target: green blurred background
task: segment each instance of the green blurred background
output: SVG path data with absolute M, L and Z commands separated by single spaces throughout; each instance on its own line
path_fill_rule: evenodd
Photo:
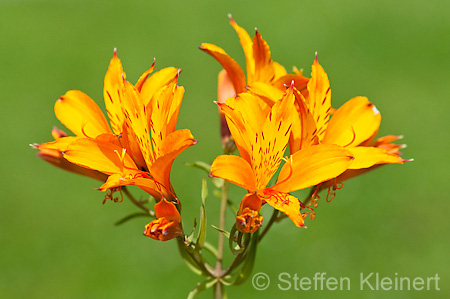
M 402 166 L 390 165 L 347 182 L 330 204 L 320 203 L 315 221 L 308 221 L 308 229 L 298 229 L 288 220 L 276 225 L 259 247 L 254 272 L 266 272 L 273 282 L 266 291 L 256 291 L 249 280 L 244 286 L 228 288 L 228 296 L 253 298 L 274 296 L 322 298 L 326 296 L 337 298 L 441 298 L 450 297 L 449 244 L 449 194 L 445 187 L 449 182 L 449 137 L 450 1 L 334 1 L 103 1 L 25 1 L 1 0 L 0 5 L 0 46 L 2 143 L 1 156 L 2 199 L 0 203 L 0 296 L 7 298 L 184 298 L 200 278 L 189 271 L 178 255 L 176 242 L 156 242 L 141 235 L 147 219 L 140 218 L 117 227 L 113 225 L 115 221 L 137 210 L 130 202 L 102 204 L 103 194 L 95 190 L 99 182 L 57 169 L 37 158 L 28 144 L 50 141 L 52 127 L 59 124 L 53 112 L 54 101 L 69 89 L 79 89 L 91 96 L 103 108 L 103 78 L 115 46 L 130 80 L 134 82 L 151 64 L 155 56 L 157 69 L 169 66 L 182 67 L 180 82 L 186 89 L 178 124 L 178 128 L 189 128 L 200 142 L 177 158 L 172 171 L 173 184 L 183 204 L 184 225 L 187 231 L 191 229 L 194 217 L 199 216 L 201 178 L 205 173 L 184 166 L 184 162 L 200 160 L 211 162 L 221 151 L 215 101 L 218 63 L 197 48 L 203 42 L 214 43 L 222 47 L 242 64 L 244 59 L 236 34 L 228 22 L 228 12 L 252 35 L 255 25 L 270 45 L 273 58 L 290 70 L 294 64 L 309 74 L 315 50 L 331 81 L 333 107 L 337 108 L 352 96 L 365 95 L 378 107 L 383 117 L 380 134 L 402 134 L 408 146 L 404 156 L 416 160 Z M 382 276 L 428 277 L 439 273 L 441 291 L 359 291 L 359 274 L 366 273 L 377 272 Z M 350 277 L 351 291 L 282 291 L 277 286 L 279 273 L 311 278 L 318 272 L 326 272 L 328 277 Z M 218 199 L 212 196 L 207 201 L 209 224 L 218 225 Z M 237 202 L 244 192 L 236 187 L 230 191 Z M 207 239 L 216 245 L 217 233 L 211 228 Z M 199 298 L 210 298 L 213 294 L 208 290 Z M 228 228 L 234 217 L 229 213 Z

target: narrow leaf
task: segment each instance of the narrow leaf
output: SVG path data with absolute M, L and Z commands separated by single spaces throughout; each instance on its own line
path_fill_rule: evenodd
M 207 278 L 207 279 L 203 281 L 196 284 L 196 285 L 189 294 L 187 298 L 189 299 L 193 299 L 196 295 L 205 290 L 215 285 L 218 281 L 217 279 L 209 278 Z
M 256 255 L 256 251 L 258 243 L 258 232 L 260 231 L 256 231 L 256 232 L 252 234 L 252 237 L 250 245 L 249 251 L 246 257 L 243 265 L 236 279 L 233 283 L 233 285 L 239 285 L 243 283 L 251 276 L 253 269 Z
M 206 238 L 206 225 L 207 221 L 206 210 L 205 205 L 208 194 L 207 183 L 205 178 L 203 178 L 202 181 L 202 190 L 201 192 L 202 204 L 200 208 L 200 221 L 199 234 L 197 240 L 197 244 L 196 249 L 199 250 L 203 248 Z

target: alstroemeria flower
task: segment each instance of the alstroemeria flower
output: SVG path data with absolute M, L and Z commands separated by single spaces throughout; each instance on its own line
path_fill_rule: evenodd
M 406 160 L 401 158 L 398 150 L 403 146 L 390 143 L 398 138 L 392 136 L 383 138 L 373 144 L 372 139 L 376 136 L 381 120 L 380 112 L 376 108 L 366 97 L 356 97 L 348 101 L 337 110 L 331 108 L 331 90 L 327 74 L 319 63 L 318 64 L 317 55 L 312 67 L 311 78 L 307 86 L 309 92 L 307 99 L 300 93 L 295 93 L 299 116 L 298 120 L 294 122 L 290 144 L 291 153 L 294 153 L 302 148 L 317 144 L 335 144 L 347 148 L 355 158 L 348 169 L 365 169 L 379 164 L 396 163 L 403 164 Z
M 296 74 L 288 74 L 283 66 L 272 60 L 269 46 L 256 29 L 254 39 L 251 39 L 248 33 L 234 21 L 230 14 L 230 23 L 233 27 L 239 36 L 241 45 L 245 54 L 247 78 L 238 63 L 233 59 L 221 48 L 213 44 L 203 43 L 199 48 L 209 54 L 217 60 L 228 74 L 228 80 L 231 81 L 234 90 L 234 94 L 229 94 L 228 97 L 244 92 L 246 86 L 251 86 L 257 83 L 265 83 L 278 88 L 284 91 L 286 85 L 294 81 L 296 89 L 303 90 L 309 80 L 302 76 L 300 72 L 296 71 Z
M 313 186 L 337 176 L 346 170 L 353 158 L 348 151 L 337 145 L 323 145 L 313 146 L 300 150 L 287 159 L 279 174 L 277 183 L 270 187 L 266 186 L 279 167 L 288 144 L 293 120 L 297 117 L 294 103 L 293 86 L 290 87 L 282 99 L 278 101 L 271 107 L 250 93 L 242 93 L 234 98 L 229 98 L 226 104 L 218 104 L 226 116 L 229 128 L 238 148 L 240 156 L 224 155 L 217 157 L 211 166 L 211 175 L 222 178 L 248 190 L 249 194 L 242 200 L 237 219 L 237 228 L 243 232 L 254 232 L 261 224 L 262 218 L 258 218 L 259 209 L 264 202 L 284 213 L 298 226 L 303 226 L 304 221 L 300 211 L 301 204 L 297 198 L 288 193 Z
M 294 80 L 294 86 L 306 94 L 306 86 L 308 79 L 303 76 L 301 72 L 294 68 L 295 74 L 288 74 L 283 66 L 272 60 L 269 46 L 256 29 L 253 40 L 249 35 L 246 30 L 239 26 L 229 14 L 230 23 L 238 35 L 244 52 L 246 63 L 246 75 L 240 65 L 221 48 L 215 45 L 207 43 L 203 43 L 200 47 L 200 49 L 211 55 L 221 64 L 224 69 L 219 73 L 218 84 L 218 103 L 224 103 L 229 98 L 246 91 L 246 88 L 259 95 L 267 93 L 279 95 L 281 97 L 285 90 L 285 85 L 290 85 Z M 222 141 L 225 152 L 231 152 L 228 148 L 233 148 L 233 144 L 230 140 L 230 133 L 228 128 L 227 128 L 224 115 L 220 112 L 221 120 L 221 131 Z
M 80 91 L 69 91 L 55 103 L 55 112 L 58 119 L 77 136 L 62 137 L 53 142 L 35 146 L 42 150 L 50 149 L 61 152 L 66 160 L 76 165 L 103 173 L 109 176 L 106 182 L 100 189 L 104 191 L 108 189 L 114 190 L 125 185 L 136 185 L 157 198 L 174 198 L 174 194 L 170 181 L 170 169 L 175 157 L 185 149 L 196 142 L 189 130 L 175 130 L 176 123 L 184 89 L 176 85 L 179 69 L 167 68 L 148 76 L 154 69 L 154 65 L 139 78 L 135 86 L 127 81 L 120 61 L 115 52 L 105 77 L 104 94 L 105 102 L 112 130 L 98 107 L 92 99 Z
M 145 226 L 144 235 L 156 240 L 166 241 L 172 239 L 176 237 L 183 236 L 183 230 L 181 224 L 181 217 L 179 212 L 175 206 L 175 202 L 168 201 L 164 198 L 157 203 L 156 203 L 154 207 L 155 215 L 157 219 L 152 221 Z

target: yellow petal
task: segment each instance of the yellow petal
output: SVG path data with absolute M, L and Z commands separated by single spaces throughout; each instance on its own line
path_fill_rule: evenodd
M 355 97 L 344 104 L 335 112 L 329 123 L 323 142 L 327 144 L 337 144 L 342 146 L 351 147 L 359 145 L 366 140 L 372 137 L 379 127 L 381 120 L 381 115 L 374 105 L 365 97 Z
M 110 64 L 104 80 L 104 92 L 103 90 L 105 104 L 108 115 L 110 119 L 110 123 L 113 131 L 117 136 L 122 132 L 122 128 L 124 120 L 124 116 L 122 111 L 121 104 L 122 100 L 121 100 L 123 89 L 124 81 L 126 77 L 122 67 L 121 61 L 117 58 L 117 54 L 115 49 L 113 57 L 110 62 Z
M 81 91 L 71 90 L 57 100 L 54 108 L 56 116 L 64 125 L 76 135 L 82 137 L 89 137 L 94 138 L 98 135 L 104 133 L 112 133 L 108 125 L 107 121 L 102 112 L 95 102 L 87 95 Z
M 270 84 L 265 83 L 261 82 L 253 82 L 251 86 L 248 86 L 248 91 L 260 97 L 268 106 L 272 107 L 275 103 L 277 101 L 281 99 L 285 93 L 285 88 L 282 90 L 279 89 Z
M 294 223 L 298 227 L 304 226 L 304 220 L 300 212 L 300 204 L 299 200 L 295 197 L 289 194 L 281 192 L 278 192 L 268 189 L 263 193 L 265 193 L 264 200 L 270 205 L 274 208 L 286 214 Z
M 317 135 L 320 142 L 324 137 L 325 133 L 331 112 L 331 92 L 328 77 L 321 65 L 318 63 L 317 54 L 312 67 L 311 79 L 308 81 L 307 87 L 309 94 L 307 100 L 308 107 L 311 112 L 316 123 L 317 131 Z
M 143 102 L 146 107 L 150 101 L 157 91 L 167 85 L 171 82 L 177 79 L 178 75 L 181 70 L 173 67 L 167 67 L 155 73 L 151 76 L 144 82 L 140 91 Z
M 241 45 L 243 49 L 245 57 L 246 63 L 246 69 L 247 73 L 248 81 L 249 82 L 253 81 L 253 78 L 255 70 L 255 61 L 253 55 L 253 43 L 251 38 L 245 29 L 244 29 L 237 24 L 231 16 L 232 15 L 229 15 L 230 21 L 230 23 L 235 30 L 239 37 Z
M 51 142 L 35 145 L 32 146 L 39 149 L 49 149 L 56 150 L 62 152 L 66 150 L 68 145 L 77 140 L 81 138 L 79 137 L 67 136 L 69 137 L 62 137 L 57 139 L 57 140 Z
M 124 155 L 122 148 L 114 144 L 108 142 L 85 138 L 84 138 L 73 141 L 67 148 L 63 155 L 69 162 L 108 174 L 121 173 L 133 173 L 137 171 L 137 168 L 134 162 L 126 152 Z M 122 153 L 123 155 L 123 159 L 121 159 Z
M 129 154 L 135 159 L 137 166 L 149 169 L 155 158 L 152 148 L 152 144 L 150 140 L 150 131 L 147 119 L 148 119 L 146 110 L 139 93 L 131 83 L 127 81 L 124 85 L 124 89 L 122 95 L 122 107 L 125 118 L 126 129 L 124 133 L 128 134 L 129 147 L 131 152 Z
M 302 149 L 298 151 L 290 157 L 281 170 L 276 184 L 271 189 L 287 193 L 297 190 L 299 190 L 313 186 L 325 181 L 336 177 L 346 170 L 349 166 L 353 158 L 350 152 L 339 146 L 333 145 L 316 145 Z
M 147 80 L 148 76 L 154 71 L 155 67 L 155 62 L 154 60 L 151 66 L 147 71 L 142 74 L 135 85 L 136 88 L 140 93 L 144 84 Z
M 211 175 L 215 177 L 219 177 L 239 186 L 253 192 L 256 190 L 256 183 L 254 175 L 252 170 L 248 162 L 242 158 L 237 156 L 229 155 L 219 155 L 214 161 L 211 166 Z
M 233 59 L 221 48 L 213 44 L 203 43 L 199 48 L 204 51 L 216 59 L 228 73 L 233 85 L 237 95 L 238 94 L 245 91 L 246 82 L 245 75 L 242 69 L 237 62 Z
M 266 41 L 261 36 L 257 30 L 253 39 L 253 55 L 255 62 L 255 68 L 254 77 L 248 80 L 249 85 L 256 81 L 270 83 L 275 77 L 275 73 L 274 64 L 271 58 L 271 54 L 270 49 Z
M 377 164 L 396 163 L 403 164 L 405 160 L 404 160 L 399 156 L 394 154 L 390 154 L 387 150 L 381 148 L 373 147 L 366 147 L 361 146 L 357 147 L 349 148 L 349 150 L 355 158 L 349 167 L 349 169 L 356 169 L 367 168 Z
M 68 171 L 86 176 L 102 181 L 106 181 L 107 175 L 94 170 L 85 168 L 74 164 L 65 159 L 60 151 L 48 149 L 42 149 L 37 155 L 44 160 L 55 166 Z
M 296 111 L 294 105 L 294 100 L 293 89 L 289 88 L 283 99 L 275 103 L 267 117 L 261 131 L 256 131 L 254 139 L 255 140 L 252 144 L 252 167 L 256 177 L 257 185 L 258 189 L 263 189 L 277 170 L 280 164 L 288 143 L 293 120 L 296 115 Z
M 298 117 L 295 117 L 293 123 L 289 142 L 291 155 L 292 154 L 305 147 L 318 144 L 318 139 L 317 132 L 316 123 L 312 115 L 307 106 L 306 101 L 302 94 L 298 90 L 294 89 L 294 94 L 296 103 L 296 107 L 298 111 Z
M 166 86 L 157 91 L 157 92 L 147 107 L 147 111 L 151 111 L 148 119 L 150 126 L 152 138 L 153 150 L 155 154 L 155 159 L 159 157 L 163 154 L 161 151 L 162 144 L 167 136 L 175 130 L 177 120 L 180 107 L 184 92 L 184 88 L 176 85 L 177 81 L 172 81 Z

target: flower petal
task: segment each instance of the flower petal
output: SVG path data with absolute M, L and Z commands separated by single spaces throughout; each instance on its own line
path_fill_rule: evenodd
M 256 190 L 256 184 L 255 177 L 251 168 L 248 162 L 242 158 L 238 156 L 230 155 L 219 155 L 214 161 L 211 166 L 211 176 L 219 177 L 239 186 L 253 192 Z
M 270 49 L 266 41 L 262 37 L 256 29 L 255 35 L 253 39 L 253 55 L 255 62 L 255 69 L 253 78 L 248 77 L 248 85 L 251 85 L 252 83 L 257 81 L 269 83 L 275 78 L 275 72 L 274 63 L 271 58 L 271 54 Z
M 246 82 L 245 75 L 242 69 L 237 62 L 233 59 L 221 48 L 213 44 L 203 43 L 199 48 L 204 51 L 216 59 L 228 73 L 229 76 L 233 84 L 234 89 L 236 94 L 238 94 L 245 91 Z
M 68 146 L 66 151 L 63 154 L 65 159 L 72 163 L 108 174 L 121 173 L 134 173 L 138 170 L 136 165 L 128 154 L 123 154 L 123 149 L 115 144 L 108 142 L 93 139 L 83 138 L 74 141 Z M 122 153 L 124 158 L 122 160 L 121 157 Z
M 349 167 L 349 169 L 356 169 L 367 168 L 376 164 L 397 163 L 402 164 L 406 161 L 397 155 L 389 153 L 387 150 L 381 148 L 373 147 L 366 147 L 360 146 L 358 147 L 353 147 L 348 149 L 352 154 L 355 158 Z
M 338 109 L 336 111 L 330 121 L 324 138 L 322 143 L 331 144 L 335 144 L 347 147 L 357 146 L 373 136 L 378 129 L 381 121 L 381 115 L 374 105 L 365 97 L 355 97 L 347 102 Z
M 297 190 L 299 190 L 313 186 L 325 181 L 336 177 L 346 170 L 349 166 L 353 158 L 350 152 L 339 146 L 333 145 L 316 145 L 302 149 L 298 151 L 290 157 L 281 170 L 277 184 L 270 189 L 287 193 Z
M 282 212 L 288 216 L 294 223 L 298 227 L 304 226 L 304 220 L 300 212 L 300 204 L 299 200 L 295 197 L 291 195 L 286 193 L 273 191 L 268 188 L 265 192 L 264 200 L 270 205 L 274 208 Z
M 151 66 L 147 71 L 142 74 L 135 85 L 136 88 L 140 93 L 144 84 L 147 80 L 148 76 L 154 71 L 155 67 L 155 62 L 154 60 Z
M 151 76 L 144 82 L 140 91 L 143 102 L 146 107 L 152 98 L 158 90 L 164 87 L 174 80 L 176 80 L 181 70 L 173 67 L 167 67 L 155 73 Z
M 150 172 L 154 179 L 167 189 L 168 193 L 173 192 L 170 182 L 170 177 L 171 167 L 174 160 L 177 156 L 187 148 L 193 145 L 197 142 L 191 134 L 190 130 L 186 129 L 180 129 L 168 135 L 163 141 L 161 146 L 160 155 L 155 161 L 150 168 Z
M 122 132 L 122 128 L 124 120 L 124 117 L 121 106 L 122 99 L 121 101 L 123 87 L 126 76 L 123 70 L 122 65 L 120 59 L 118 59 L 116 50 L 115 49 L 113 57 L 110 62 L 110 64 L 104 80 L 104 92 L 103 90 L 105 104 L 108 115 L 110 119 L 110 123 L 113 131 L 117 136 Z
M 87 95 L 81 91 L 71 90 L 57 100 L 54 107 L 56 117 L 70 130 L 76 135 L 82 137 L 89 137 L 94 138 L 100 134 L 105 133 L 111 133 L 111 132 L 106 119 L 97 104 Z
M 320 142 L 324 137 L 327 126 L 331 113 L 331 91 L 329 82 L 328 77 L 321 65 L 318 62 L 316 53 L 316 57 L 312 66 L 312 70 L 311 77 L 307 85 L 308 92 L 309 94 L 307 100 L 308 107 L 313 116 L 313 117 L 316 122 L 317 131 L 317 135 Z
M 235 30 L 239 37 L 241 45 L 243 49 L 245 57 L 246 63 L 246 67 L 247 75 L 249 79 L 249 83 L 251 81 L 254 75 L 255 69 L 255 63 L 253 55 L 253 43 L 251 38 L 245 29 L 244 29 L 238 25 L 237 24 L 231 16 L 232 15 L 229 15 L 230 21 L 230 23 Z

